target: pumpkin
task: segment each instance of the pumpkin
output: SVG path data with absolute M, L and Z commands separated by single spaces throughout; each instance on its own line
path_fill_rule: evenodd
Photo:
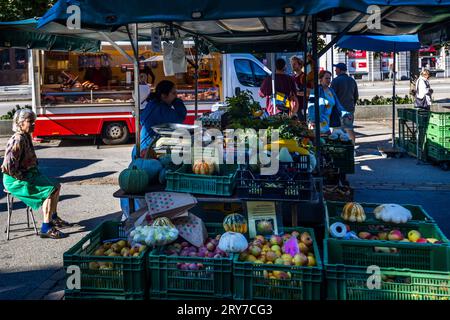
M 346 221 L 353 222 L 363 222 L 367 219 L 366 218 L 365 212 L 363 208 L 359 203 L 353 202 L 349 202 L 344 206 L 341 217 Z
M 214 164 L 209 163 L 204 161 L 205 160 L 199 160 L 194 163 L 192 170 L 194 174 L 203 175 L 211 175 L 213 174 L 215 169 Z
M 158 217 L 160 218 L 156 218 L 153 223 L 152 226 L 168 226 L 172 228 L 175 228 L 174 224 L 173 224 L 169 218 L 165 217 Z
M 219 249 L 225 252 L 230 253 L 238 253 L 242 252 L 246 250 L 248 246 L 248 243 L 245 237 L 240 233 L 230 232 L 225 232 L 221 237 L 218 245 Z
M 385 222 L 390 222 L 398 224 L 401 223 L 405 223 L 412 219 L 412 215 L 409 210 L 397 204 L 384 204 L 379 206 L 374 209 L 374 213 L 376 218 Z
M 226 232 L 230 232 L 229 231 L 238 233 L 242 233 L 242 234 L 247 232 L 248 225 L 246 220 L 245 217 L 240 214 L 236 213 L 234 213 L 227 216 L 226 216 L 223 222 L 223 226 Z
M 156 181 L 158 177 L 158 175 L 160 171 L 163 167 L 161 163 L 157 160 L 153 159 L 144 159 L 138 158 L 133 161 L 130 165 L 131 166 L 129 167 L 134 166 L 147 172 L 149 178 L 148 183 L 150 184 Z
M 120 173 L 119 178 L 119 183 L 120 187 L 125 193 L 134 194 L 143 193 L 147 187 L 149 182 L 149 177 L 146 171 L 139 169 L 135 166 L 124 170 Z

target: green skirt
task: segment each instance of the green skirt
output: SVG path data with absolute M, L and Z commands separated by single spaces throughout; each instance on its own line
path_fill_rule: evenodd
M 56 180 L 41 174 L 37 168 L 36 168 L 29 171 L 26 175 L 26 180 L 19 180 L 6 174 L 3 174 L 3 184 L 7 191 L 14 197 L 20 200 L 34 210 L 38 210 L 42 205 L 45 200 L 49 198 L 52 193 L 58 188 L 60 184 Z

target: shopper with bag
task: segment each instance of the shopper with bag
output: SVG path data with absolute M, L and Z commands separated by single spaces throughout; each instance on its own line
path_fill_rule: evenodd
M 286 73 L 286 61 L 283 59 L 277 59 L 275 65 L 276 69 L 275 78 L 275 106 L 273 106 L 272 89 L 272 77 L 270 76 L 265 79 L 262 84 L 259 93 L 260 97 L 266 97 L 267 100 L 266 105 L 266 110 L 268 114 L 273 115 L 282 112 L 289 112 L 290 115 L 296 115 L 298 110 L 299 103 L 296 95 L 297 89 L 294 79 Z
M 421 73 L 420 77 L 418 78 L 416 82 L 415 97 L 415 107 L 424 109 L 429 110 L 431 106 L 432 99 L 432 95 L 433 91 L 430 87 L 429 78 L 430 78 L 430 74 L 429 70 L 425 69 Z
M 320 130 L 322 134 L 328 134 L 331 132 L 330 128 L 337 128 L 341 127 L 341 117 L 346 116 L 348 113 L 341 104 L 334 90 L 330 87 L 331 81 L 331 72 L 323 70 L 319 74 L 320 85 L 319 86 L 319 97 L 320 119 Z M 312 90 L 309 97 L 308 108 L 308 121 L 313 129 L 315 123 L 315 117 L 314 90 Z

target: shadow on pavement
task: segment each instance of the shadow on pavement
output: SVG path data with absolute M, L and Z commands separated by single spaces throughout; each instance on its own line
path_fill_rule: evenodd
M 112 175 L 116 173 L 116 171 L 108 171 L 104 172 L 97 173 L 81 176 L 72 176 L 60 178 L 58 180 L 59 182 L 64 183 L 79 182 L 97 178 L 103 178 Z
M 37 286 L 45 281 L 55 273 L 59 268 L 55 266 L 49 266 L 48 268 L 28 271 L 23 271 L 6 273 L 2 272 L 0 279 L 0 300 L 18 300 L 25 299 L 29 295 L 35 290 L 37 289 Z
M 13 216 L 15 216 L 16 210 L 23 209 L 27 208 L 26 207 L 24 203 L 17 199 L 15 199 L 13 207 L 14 213 L 13 211 Z M 71 199 L 78 198 L 81 196 L 79 195 L 61 195 L 59 201 L 60 202 Z M 0 203 L 0 212 L 5 212 L 6 215 L 7 207 L 6 202 L 4 203 Z M 24 215 L 24 220 L 26 217 L 26 212 L 24 211 L 25 212 L 20 213 Z M 35 216 L 37 215 L 35 214 L 40 214 L 39 211 L 34 211 Z M 3 195 L 1 198 L 5 197 Z

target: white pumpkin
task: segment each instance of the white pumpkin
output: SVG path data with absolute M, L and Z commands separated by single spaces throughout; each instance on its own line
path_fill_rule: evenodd
M 390 222 L 398 224 L 407 222 L 412 219 L 412 215 L 409 210 L 397 204 L 384 204 L 379 206 L 374 209 L 374 213 L 376 218 L 385 222 Z
M 240 233 L 230 232 L 225 232 L 221 237 L 218 245 L 219 249 L 225 252 L 230 253 L 237 253 L 242 252 L 246 250 L 248 246 L 248 243 L 245 237 Z

